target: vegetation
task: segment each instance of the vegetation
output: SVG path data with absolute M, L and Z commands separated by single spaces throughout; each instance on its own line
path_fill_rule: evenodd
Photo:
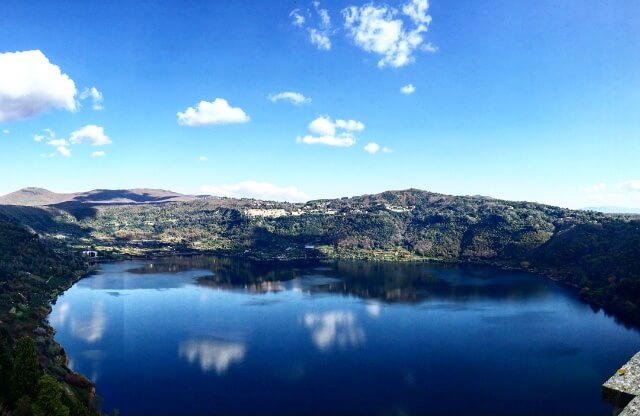
M 20 335 L 32 333 L 48 312 L 47 303 L 82 274 L 86 266 L 78 254 L 88 248 L 96 249 L 102 258 L 163 255 L 176 253 L 211 252 L 261 260 L 285 260 L 323 258 L 465 262 L 478 262 L 537 271 L 575 286 L 584 298 L 640 323 L 640 218 L 572 210 L 526 202 L 512 202 L 477 196 L 456 197 L 411 189 L 350 198 L 319 200 L 296 204 L 243 199 L 189 197 L 156 190 L 100 190 L 80 195 L 40 195 L 40 190 L 31 190 L 26 197 L 36 202 L 43 198 L 52 203 L 40 207 L 0 206 L 0 320 L 5 324 L 11 323 L 13 341 Z M 26 193 L 17 193 L 23 202 Z M 37 343 L 39 351 L 45 347 Z
M 43 239 L 32 231 L 0 214 L 0 413 L 29 414 L 35 412 L 50 413 L 57 397 L 63 406 L 55 408 L 57 415 L 64 412 L 81 415 L 96 413 L 93 403 L 93 385 L 89 380 L 72 372 L 67 366 L 67 359 L 63 349 L 53 340 L 54 331 L 45 320 L 51 309 L 50 303 L 62 291 L 69 287 L 87 271 L 87 265 L 80 257 L 73 254 L 66 245 L 56 241 Z M 48 378 L 43 382 L 41 377 L 46 374 Z M 60 392 L 59 399 L 54 392 Z
M 511 202 L 482 197 L 456 197 L 415 190 L 400 191 L 350 198 L 311 201 L 303 204 L 277 203 L 249 199 L 189 198 L 164 192 L 139 195 L 134 191 L 125 191 L 127 204 L 121 204 L 120 192 L 104 190 L 63 200 L 57 195 L 46 195 L 51 205 L 39 207 L 0 206 L 0 414 L 95 414 L 93 384 L 67 368 L 65 351 L 53 340 L 53 331 L 46 322 L 51 302 L 85 273 L 89 267 L 79 253 L 88 248 L 96 249 L 102 258 L 116 259 L 127 256 L 150 256 L 189 252 L 209 252 L 238 256 L 253 260 L 298 260 L 321 258 L 465 262 L 479 262 L 540 272 L 576 287 L 582 297 L 640 324 L 640 218 L 571 210 L 525 202 Z M 227 271 L 221 262 L 217 275 L 200 279 L 202 285 L 233 286 L 242 270 Z M 355 294 L 370 292 L 357 271 L 343 271 L 346 276 L 355 276 L 346 290 Z M 268 268 L 263 275 L 267 279 L 282 273 Z M 412 299 L 414 292 L 408 290 L 394 297 Z M 246 282 L 260 291 L 265 283 Z M 38 190 L 32 190 L 29 198 L 39 200 Z

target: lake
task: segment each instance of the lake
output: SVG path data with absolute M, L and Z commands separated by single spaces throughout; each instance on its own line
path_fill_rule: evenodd
M 601 384 L 640 349 L 640 334 L 579 300 L 574 290 L 540 276 L 488 267 L 414 263 L 338 262 L 315 264 L 257 263 L 227 258 L 205 257 L 175 257 L 157 260 L 104 263 L 96 273 L 78 282 L 57 300 L 49 319 L 70 359 L 70 367 L 94 380 L 106 413 L 116 408 L 123 414 L 183 415 L 188 414 L 449 414 L 461 415 L 496 414 L 611 414 L 611 407 L 601 399 Z

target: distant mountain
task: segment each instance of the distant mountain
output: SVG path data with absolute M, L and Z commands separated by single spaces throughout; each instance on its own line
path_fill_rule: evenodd
M 85 192 L 69 193 L 57 193 L 41 188 L 27 187 L 0 197 L 0 204 L 7 205 L 34 206 L 33 207 L 64 204 L 83 203 L 97 205 L 160 203 L 180 201 L 192 201 L 201 197 L 185 195 L 171 191 L 158 189 L 141 188 L 126 190 L 112 190 L 98 189 Z
M 601 213 L 626 214 L 640 214 L 640 208 L 619 207 L 611 206 L 602 206 L 600 207 L 588 207 L 581 209 L 583 210 L 600 212 Z
M 59 203 L 73 198 L 74 194 L 65 194 L 57 193 L 41 188 L 27 187 L 0 197 L 0 204 L 12 205 L 35 206 L 41 206 Z

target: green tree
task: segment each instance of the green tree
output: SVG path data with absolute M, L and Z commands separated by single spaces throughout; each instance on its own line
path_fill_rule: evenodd
M 31 415 L 32 415 L 32 409 L 30 397 L 27 395 L 23 395 L 25 396 L 20 397 L 16 403 L 14 414 L 22 416 Z
M 33 411 L 35 415 L 69 415 L 69 408 L 62 403 L 62 390 L 56 379 L 49 375 L 44 375 L 39 379 L 37 386 L 37 396 L 33 406 Z
M 4 405 L 6 406 L 9 400 L 10 396 L 11 379 L 13 366 L 13 354 L 12 341 L 8 332 L 4 327 L 0 331 L 0 405 Z
M 15 352 L 15 357 L 13 369 L 13 387 L 15 395 L 14 398 L 19 398 L 25 395 L 33 398 L 36 391 L 36 387 L 40 374 L 40 370 L 34 340 L 28 337 L 22 337 L 18 342 Z

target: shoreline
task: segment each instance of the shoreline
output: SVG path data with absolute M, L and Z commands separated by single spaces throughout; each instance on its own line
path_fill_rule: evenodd
M 570 271 L 555 271 L 550 269 L 531 267 L 526 267 L 506 262 L 476 259 L 461 259 L 431 258 L 418 256 L 410 257 L 385 257 L 384 255 L 393 256 L 392 252 L 381 252 L 382 256 L 364 256 L 357 254 L 338 254 L 334 252 L 329 255 L 319 252 L 321 256 L 303 257 L 297 257 L 281 259 L 276 256 L 267 256 L 259 257 L 246 255 L 237 251 L 227 250 L 216 251 L 208 250 L 192 250 L 190 251 L 167 251 L 138 255 L 128 255 L 120 257 L 96 259 L 96 263 L 124 260 L 145 260 L 160 259 L 175 256 L 208 256 L 227 257 L 254 262 L 292 263 L 307 261 L 327 262 L 332 261 L 349 261 L 399 263 L 427 263 L 461 265 L 470 265 L 491 266 L 506 271 L 518 271 L 538 275 L 543 278 L 565 285 L 573 290 L 579 299 L 597 311 L 601 309 L 607 315 L 612 317 L 618 322 L 626 326 L 640 330 L 640 317 L 628 314 L 612 305 L 607 305 L 596 300 L 586 294 L 582 294 L 578 285 L 569 281 Z

